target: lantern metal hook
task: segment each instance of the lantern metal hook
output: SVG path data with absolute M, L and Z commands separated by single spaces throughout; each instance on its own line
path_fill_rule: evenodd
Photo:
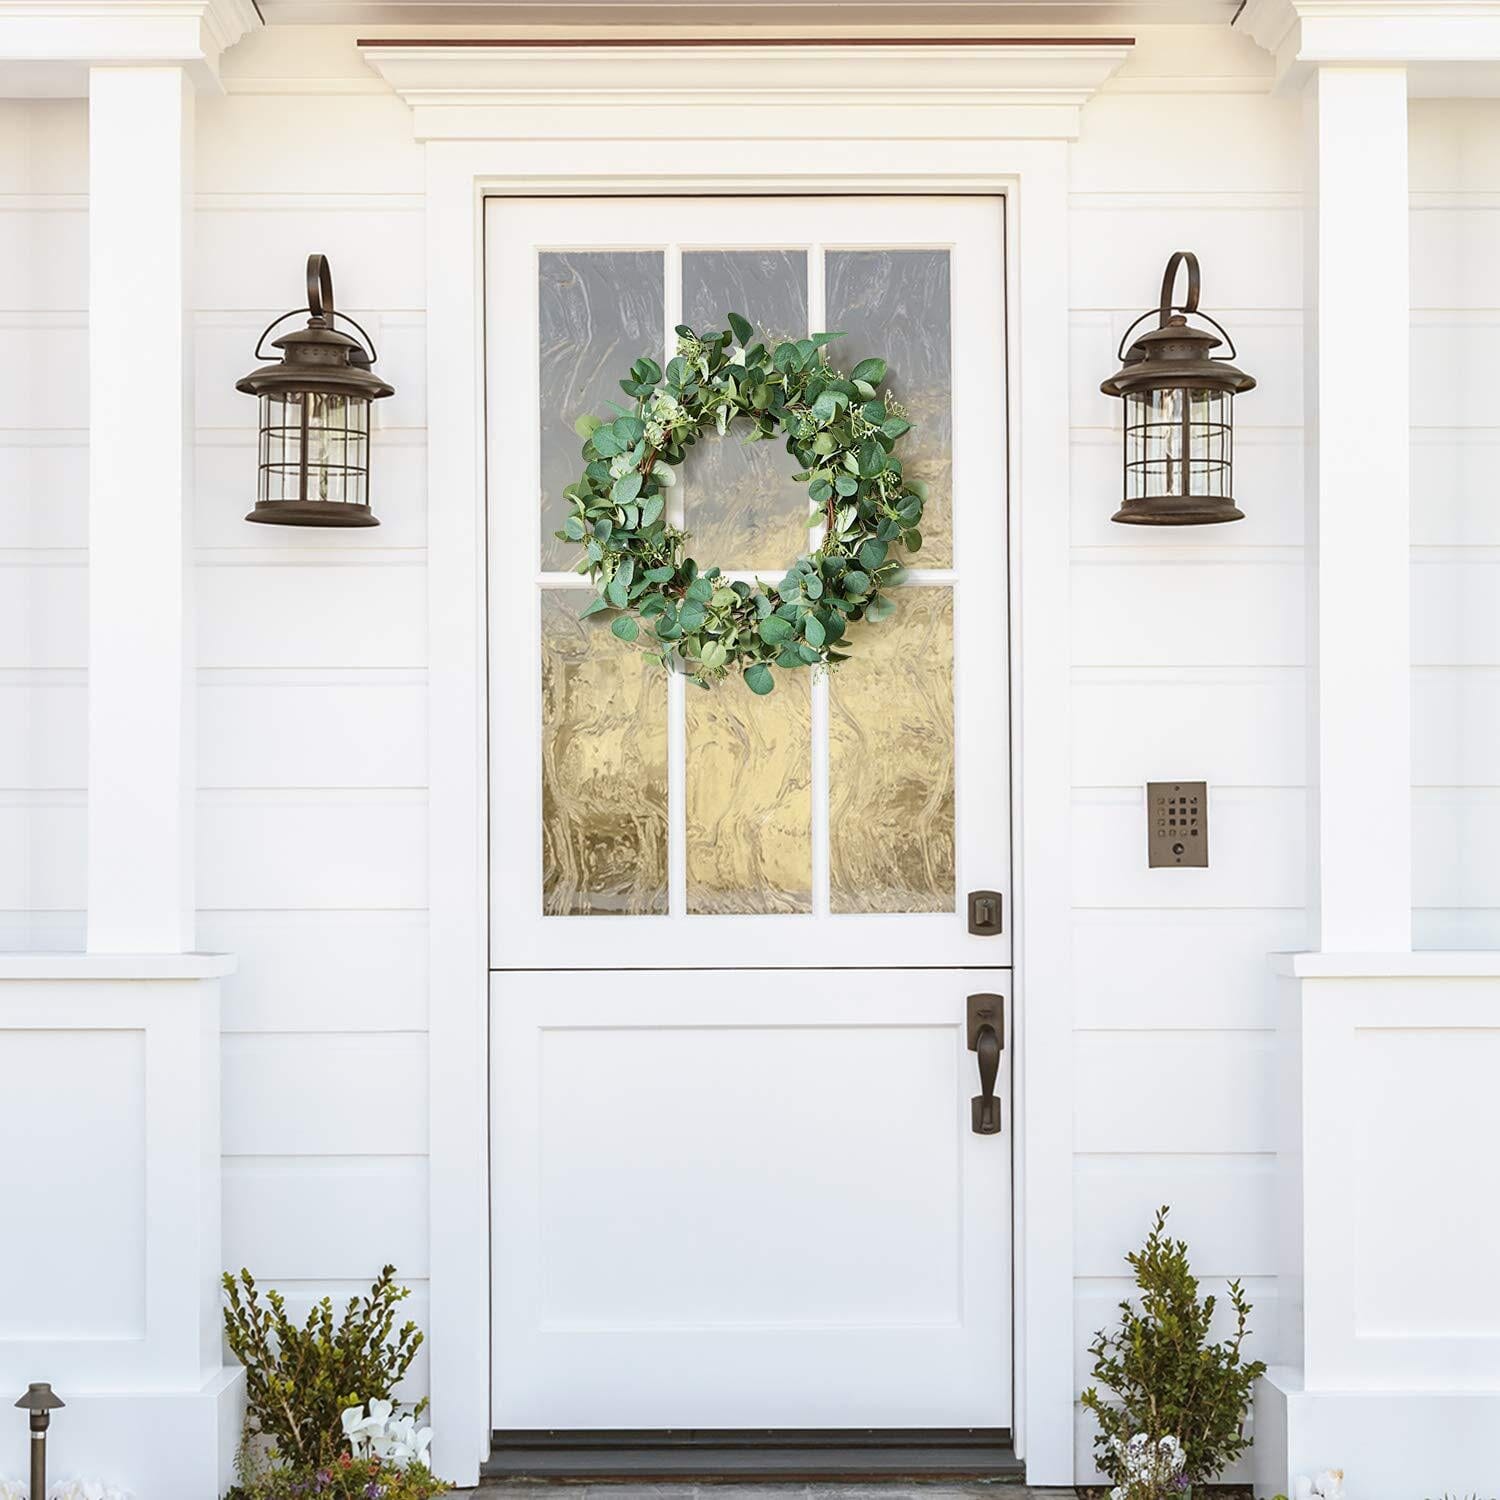
M 341 321 L 356 330 L 362 340 L 371 365 L 378 360 L 378 354 L 372 338 L 364 327 L 348 314 L 338 311 L 335 306 L 331 269 L 327 256 L 315 252 L 308 257 L 306 276 L 307 294 L 306 314 L 325 323 Z M 263 346 L 268 335 L 281 324 L 304 315 L 301 308 L 284 313 L 267 325 L 257 340 L 254 357 L 259 360 L 272 359 L 273 355 L 265 351 Z
M 1200 310 L 1201 274 L 1198 259 L 1193 251 L 1175 251 L 1169 259 L 1164 273 L 1158 307 L 1141 314 L 1125 330 L 1117 351 L 1117 359 L 1125 363 L 1132 334 L 1141 324 L 1154 315 L 1158 317 L 1158 328 L 1167 328 L 1174 313 L 1198 317 L 1219 333 L 1228 347 L 1228 353 L 1210 357 L 1218 362 L 1233 363 L 1238 357 L 1232 337 L 1218 320 Z M 1187 271 L 1187 293 L 1185 302 L 1176 305 L 1172 301 L 1179 270 L 1185 266 Z

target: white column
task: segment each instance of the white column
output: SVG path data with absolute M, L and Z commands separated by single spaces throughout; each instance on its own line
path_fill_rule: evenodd
M 1327 952 L 1407 951 L 1411 935 L 1409 369 L 1407 78 L 1402 67 L 1321 67 L 1310 78 L 1306 97 L 1310 179 L 1306 192 L 1308 535 L 1313 794 L 1310 851 L 1318 949 Z
M 181 953 L 193 947 L 193 663 L 189 536 L 191 354 L 186 306 L 193 98 L 184 68 L 168 65 L 90 69 L 90 345 L 88 951 Z

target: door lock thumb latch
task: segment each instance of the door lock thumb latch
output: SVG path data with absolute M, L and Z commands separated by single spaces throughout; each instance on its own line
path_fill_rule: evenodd
M 1001 1133 L 1001 1102 L 995 1095 L 1001 1054 L 1004 1047 L 1004 997 L 996 994 L 973 994 L 967 999 L 967 1041 L 969 1050 L 976 1052 L 982 1092 L 971 1100 L 971 1125 L 974 1133 L 984 1135 Z
M 984 936 L 999 936 L 1003 930 L 1002 915 L 1003 911 L 1001 894 L 994 891 L 979 890 L 970 892 L 967 899 L 968 909 L 968 932 L 973 935 Z

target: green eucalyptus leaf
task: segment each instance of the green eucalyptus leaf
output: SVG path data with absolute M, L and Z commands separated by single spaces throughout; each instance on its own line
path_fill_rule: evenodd
M 589 412 L 576 418 L 573 424 L 575 431 L 580 438 L 587 440 L 595 434 L 603 424 L 599 417 Z
M 758 629 L 761 639 L 772 646 L 789 640 L 793 636 L 794 627 L 790 621 L 778 615 L 771 615 L 760 622 Z
M 740 314 L 731 312 L 727 316 L 728 325 L 736 340 L 742 348 L 748 348 L 753 335 L 752 325 Z
M 627 615 L 615 619 L 611 626 L 611 633 L 623 641 L 632 642 L 636 640 L 639 635 L 639 627 L 635 619 Z
M 774 680 L 770 666 L 762 662 L 756 662 L 747 668 L 744 675 L 746 684 L 757 695 L 768 695 L 774 688 Z
M 644 477 L 637 471 L 630 471 L 615 480 L 611 490 L 611 501 L 617 505 L 626 505 L 638 497 Z
M 851 380 L 877 386 L 885 379 L 887 370 L 886 362 L 879 358 L 867 358 L 856 365 L 850 373 Z

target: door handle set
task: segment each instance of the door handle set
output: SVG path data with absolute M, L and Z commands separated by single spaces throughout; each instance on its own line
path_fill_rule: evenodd
M 1002 1130 L 1001 1103 L 995 1094 L 1001 1056 L 1004 1046 L 1004 997 L 996 994 L 973 994 L 967 999 L 967 1043 L 969 1050 L 977 1053 L 981 1093 L 971 1100 L 971 1125 L 974 1133 L 982 1135 L 998 1134 Z

